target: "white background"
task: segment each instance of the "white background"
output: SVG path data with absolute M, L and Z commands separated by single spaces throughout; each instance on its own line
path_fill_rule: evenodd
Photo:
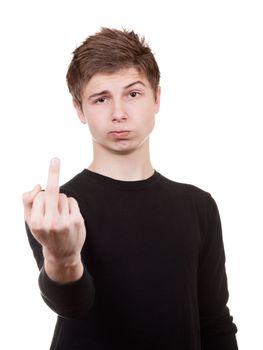
M 263 290 L 262 275 L 262 236 L 263 232 L 262 217 L 262 184 L 263 174 L 262 165 L 263 69 L 263 13 L 260 1 L 225 0 L 217 1 L 107 1 L 46 1 L 10 1 L 0 2 L 0 97 L 1 126 L 0 130 L 1 154 L 1 227 L 0 242 L 1 310 L 1 349 L 48 350 L 56 317 L 41 300 L 37 284 L 38 271 L 25 235 L 21 195 L 38 183 L 45 185 L 50 157 L 57 156 L 62 159 L 61 184 L 88 165 L 91 159 L 91 145 L 88 130 L 77 120 L 65 82 L 66 69 L 71 59 L 71 52 L 88 36 L 99 30 L 101 26 L 132 29 L 146 36 L 160 66 L 162 93 L 161 109 L 157 117 L 156 128 L 152 135 L 152 162 L 157 171 L 176 181 L 191 183 L 210 192 L 217 202 L 221 216 L 224 235 L 230 296 L 229 306 L 239 330 L 238 337 L 240 350 L 261 349 L 262 337 Z

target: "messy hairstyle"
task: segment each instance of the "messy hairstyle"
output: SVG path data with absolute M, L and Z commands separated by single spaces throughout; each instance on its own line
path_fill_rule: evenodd
M 81 108 L 82 104 L 82 98 L 83 88 L 96 73 L 114 73 L 124 68 L 129 68 L 133 67 L 137 69 L 140 74 L 144 74 L 148 80 L 155 94 L 159 85 L 160 75 L 158 65 L 150 48 L 146 42 L 144 37 L 140 38 L 134 31 L 112 29 L 108 28 L 102 28 L 99 32 L 87 38 L 73 53 L 73 58 L 69 66 L 66 78 L 69 90 L 76 104 Z

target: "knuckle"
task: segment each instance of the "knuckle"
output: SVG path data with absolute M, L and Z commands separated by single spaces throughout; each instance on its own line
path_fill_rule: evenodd
M 22 198 L 23 202 L 27 204 L 33 201 L 35 195 L 35 198 L 39 193 L 40 192 L 41 194 L 41 186 L 39 185 L 37 185 L 33 190 L 25 192 L 22 194 Z
M 29 224 L 30 229 L 34 232 L 38 232 L 43 231 L 44 227 L 42 222 L 37 218 L 31 218 Z
M 36 201 L 40 200 L 44 198 L 44 193 L 45 192 L 41 191 L 37 193 L 33 200 L 33 202 Z
M 82 216 L 80 215 L 76 215 L 78 214 L 72 216 L 72 224 L 75 226 L 81 226 L 84 222 L 84 220 Z
M 58 219 L 56 215 L 54 215 L 51 219 L 47 221 L 45 227 L 46 225 L 46 230 L 47 232 L 51 232 L 55 231 L 53 232 L 59 231 L 60 227 L 60 224 Z
M 69 232 L 71 227 L 70 222 L 66 217 L 61 224 L 60 228 L 61 230 L 61 231 L 65 232 Z
M 70 228 L 70 224 L 69 219 L 65 218 L 62 218 L 58 215 L 54 215 L 48 220 L 47 220 L 45 225 L 47 234 L 48 233 L 55 233 L 64 232 L 68 232 Z
M 60 193 L 59 196 L 60 199 L 63 200 L 67 200 L 67 198 L 66 194 L 62 193 Z
M 72 204 L 74 205 L 78 205 L 78 203 L 74 197 L 69 197 L 68 199 L 71 203 Z
M 29 195 L 29 192 L 24 192 L 22 195 L 22 201 L 26 203 L 27 203 L 29 198 L 28 199 Z

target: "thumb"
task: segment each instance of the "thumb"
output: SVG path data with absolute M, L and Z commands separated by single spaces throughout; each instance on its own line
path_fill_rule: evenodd
M 25 218 L 27 218 L 31 212 L 32 206 L 34 199 L 38 193 L 42 190 L 41 186 L 39 184 L 35 186 L 32 191 L 26 192 L 22 195 L 22 199 L 24 207 L 24 212 Z

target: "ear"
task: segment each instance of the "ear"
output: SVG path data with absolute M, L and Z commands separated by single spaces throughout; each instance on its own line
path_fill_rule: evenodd
M 160 104 L 161 88 L 159 85 L 155 94 L 155 113 L 158 113 L 159 112 Z
M 76 110 L 77 113 L 80 120 L 83 124 L 86 124 L 87 122 L 86 118 L 82 110 L 82 109 L 77 102 L 73 99 L 72 102 L 73 100 L 73 105 Z

